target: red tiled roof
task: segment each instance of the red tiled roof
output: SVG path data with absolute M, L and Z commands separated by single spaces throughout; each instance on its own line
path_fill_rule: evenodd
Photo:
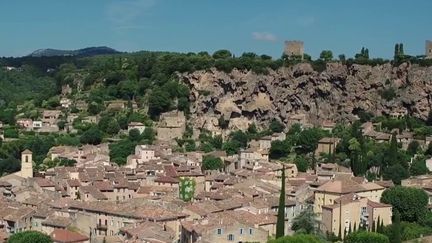
M 89 239 L 87 236 L 74 232 L 68 230 L 60 229 L 54 229 L 54 230 L 50 235 L 50 236 L 55 242 L 66 243 L 81 242 L 89 240 Z

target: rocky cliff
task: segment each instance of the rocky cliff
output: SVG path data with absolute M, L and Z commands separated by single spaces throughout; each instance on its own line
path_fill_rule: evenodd
M 375 115 L 387 115 L 408 114 L 422 118 L 426 118 L 431 105 L 432 77 L 432 67 L 420 67 L 405 63 L 397 67 L 388 64 L 376 66 L 354 65 L 349 66 L 338 63 L 328 63 L 324 72 L 315 72 L 310 64 L 303 63 L 290 67 L 282 68 L 276 71 L 271 70 L 265 75 L 258 75 L 253 72 L 234 70 L 230 73 L 221 72 L 214 69 L 179 75 L 182 81 L 190 87 L 192 104 L 191 109 L 194 125 L 210 128 L 217 125 L 217 119 L 222 116 L 235 122 L 231 125 L 243 129 L 251 121 L 262 124 L 270 119 L 275 118 L 287 123 L 294 114 L 306 114 L 311 123 L 316 124 L 323 120 L 350 121 L 357 119 L 360 111 L 369 112 Z

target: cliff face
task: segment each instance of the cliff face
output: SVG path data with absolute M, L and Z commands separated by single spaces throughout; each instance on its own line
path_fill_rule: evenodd
M 260 75 L 250 72 L 235 70 L 228 74 L 214 69 L 207 71 L 199 71 L 189 74 L 180 75 L 182 81 L 190 87 L 192 104 L 191 108 L 192 120 L 199 127 L 217 126 L 217 118 L 222 115 L 227 119 L 234 121 L 233 128 L 243 128 L 251 121 L 261 124 L 273 118 L 286 122 L 294 114 L 302 113 L 307 115 L 311 123 L 317 123 L 323 120 L 330 119 L 337 121 L 350 121 L 358 119 L 357 114 L 361 111 L 369 112 L 375 115 L 390 115 L 396 113 L 402 114 L 406 113 L 421 118 L 426 118 L 430 108 L 432 85 L 432 67 L 422 67 L 403 64 L 398 67 L 393 67 L 389 64 L 377 66 L 354 65 L 348 66 L 337 63 L 331 63 L 327 64 L 326 70 L 320 73 L 313 70 L 312 66 L 303 63 L 292 67 L 282 68 L 276 71 L 271 71 L 266 75 Z M 386 96 L 382 93 L 391 93 Z

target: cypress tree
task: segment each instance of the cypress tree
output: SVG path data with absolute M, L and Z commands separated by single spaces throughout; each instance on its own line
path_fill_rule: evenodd
M 354 223 L 353 232 L 356 232 L 357 231 L 357 227 L 356 222 Z
M 283 164 L 282 172 L 282 176 L 281 180 L 282 180 L 279 202 L 277 219 L 276 232 L 276 239 L 284 236 L 285 230 L 285 167 Z
M 402 242 L 401 237 L 401 230 L 400 218 L 400 214 L 397 209 L 396 211 L 395 209 L 394 218 L 392 229 L 392 242 L 395 243 L 400 243 Z
M 342 233 L 341 224 L 339 224 L 339 228 L 338 237 L 341 241 L 342 239 Z
M 371 232 L 376 232 L 376 225 L 374 220 L 373 219 L 371 230 Z
M 348 235 L 352 233 L 351 222 L 349 224 Z

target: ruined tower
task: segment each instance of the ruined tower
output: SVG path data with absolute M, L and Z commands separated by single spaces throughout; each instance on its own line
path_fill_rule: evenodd
M 432 58 L 432 41 L 430 40 L 426 40 L 425 48 L 425 52 L 426 58 Z
M 293 57 L 297 56 L 302 58 L 300 59 L 303 59 L 304 51 L 304 43 L 301 41 L 285 41 L 285 43 L 284 54 L 288 56 L 289 57 Z
M 32 152 L 29 150 L 24 150 L 21 155 L 21 167 L 20 176 L 24 178 L 32 178 L 33 176 L 33 167 Z

